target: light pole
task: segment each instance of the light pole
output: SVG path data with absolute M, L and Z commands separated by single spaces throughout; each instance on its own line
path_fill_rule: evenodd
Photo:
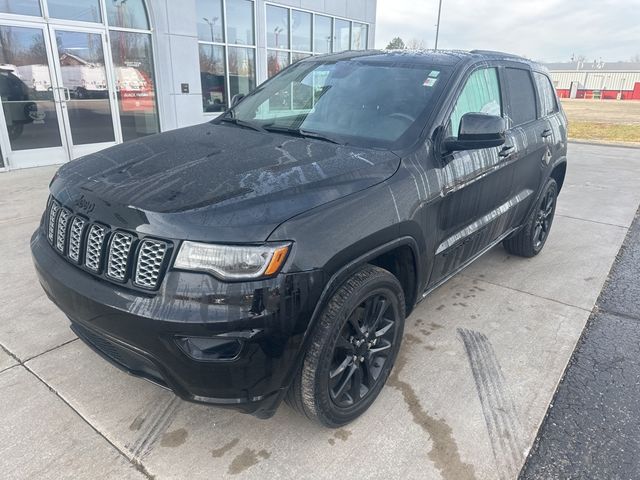
M 439 36 L 440 20 L 441 16 L 442 0 L 439 0 L 439 4 L 437 21 L 436 30 L 436 34 L 434 50 L 438 50 L 438 40 Z
M 283 32 L 284 30 L 285 29 L 279 26 L 274 27 L 275 45 L 276 48 L 280 48 L 279 41 L 279 34 Z
M 211 20 L 205 17 L 203 17 L 203 19 L 209 26 L 210 27 L 211 41 L 214 42 L 214 26 L 218 19 L 218 17 L 212 17 L 212 19 Z

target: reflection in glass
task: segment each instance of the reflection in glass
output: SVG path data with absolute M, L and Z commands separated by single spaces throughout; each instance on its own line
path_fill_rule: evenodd
M 308 57 L 312 55 L 310 54 L 293 52 L 291 56 L 291 63 L 294 63 L 298 61 Z
M 314 52 L 322 54 L 323 53 L 330 53 L 332 44 L 332 18 L 320 15 L 315 15 L 314 42 Z
M 149 26 L 147 15 L 143 0 L 105 0 L 107 11 L 108 26 L 148 30 Z
M 43 33 L 40 29 L 17 27 L 0 26 L 0 94 L 12 151 L 20 150 L 61 146 L 60 130 L 53 96 L 51 79 Z
M 18 14 L 22 15 L 41 16 L 41 12 L 39 2 L 38 0 L 0 0 L 0 13 Z
M 272 50 L 267 50 L 267 58 L 268 76 L 269 78 L 275 75 L 283 69 L 289 65 L 289 53 L 285 52 Z
M 312 33 L 311 29 L 312 23 L 312 16 L 310 13 L 292 10 L 292 49 L 295 50 L 308 51 L 308 52 L 312 51 L 311 44 L 311 39 Z
M 99 0 L 47 0 L 49 15 L 53 18 L 65 19 L 70 20 L 100 23 L 102 20 L 100 10 L 100 4 Z
M 353 50 L 367 50 L 368 25 L 354 22 L 352 31 L 351 48 Z
M 151 40 L 150 34 L 111 31 L 111 50 L 113 58 L 121 127 L 124 141 L 133 139 L 156 133 L 159 131 Z
M 255 88 L 255 53 L 254 49 L 235 47 L 228 47 L 229 77 L 229 97 L 232 98 L 237 94 L 247 94 Z
M 201 80 L 203 107 L 203 112 L 221 112 L 226 109 L 227 101 L 227 94 L 225 86 L 225 70 L 224 47 L 215 45 L 200 44 L 199 49 Z
M 254 32 L 254 9 L 253 2 L 249 0 L 226 0 L 226 7 L 227 35 L 227 42 L 232 44 L 251 45 L 255 45 Z
M 215 42 L 223 42 L 223 25 L 222 0 L 196 0 L 197 31 L 199 40 Z
M 104 60 L 101 35 L 97 34 L 62 31 L 56 31 L 56 35 L 63 87 L 69 89 L 71 100 L 66 102 L 67 106 L 72 138 L 75 145 L 115 141 Z
M 350 49 L 350 22 L 343 20 L 335 19 L 334 52 L 338 52 Z
M 285 8 L 267 5 L 266 10 L 267 47 L 272 48 L 289 49 L 289 10 Z

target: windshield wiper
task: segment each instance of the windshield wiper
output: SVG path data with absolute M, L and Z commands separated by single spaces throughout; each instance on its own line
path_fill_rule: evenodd
M 242 127 L 251 129 L 255 131 L 264 132 L 263 128 L 251 122 L 244 121 L 236 118 L 230 117 L 222 117 L 219 122 L 224 122 L 233 124 Z
M 326 136 L 317 132 L 309 131 L 298 128 L 286 127 L 282 126 L 270 125 L 262 126 L 264 130 L 296 136 L 304 138 L 311 138 L 319 140 L 325 141 L 336 144 L 343 144 L 336 140 Z

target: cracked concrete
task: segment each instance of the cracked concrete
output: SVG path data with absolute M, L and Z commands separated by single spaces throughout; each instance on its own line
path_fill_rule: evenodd
M 0 296 L 4 308 L 0 314 L 0 423 L 0 469 L 11 478 L 95 478 L 95 472 L 110 478 L 340 478 L 350 474 L 364 478 L 477 479 L 513 478 L 525 460 L 555 390 L 640 202 L 640 150 L 571 144 L 569 170 L 553 231 L 543 254 L 532 260 L 511 258 L 499 247 L 431 294 L 407 320 L 401 356 L 388 385 L 370 410 L 360 419 L 337 432 L 316 427 L 283 406 L 272 420 L 262 421 L 235 412 L 182 402 L 167 391 L 118 371 L 75 338 L 62 314 L 45 297 L 35 278 L 28 252 L 28 237 L 38 223 L 53 168 L 34 169 L 0 175 L 0 241 L 4 254 L 0 274 L 5 281 Z

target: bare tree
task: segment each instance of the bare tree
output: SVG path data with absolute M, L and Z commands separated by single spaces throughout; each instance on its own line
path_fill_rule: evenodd
M 425 41 L 421 39 L 415 38 L 411 38 L 406 44 L 406 48 L 408 49 L 415 50 L 426 49 L 427 47 Z

